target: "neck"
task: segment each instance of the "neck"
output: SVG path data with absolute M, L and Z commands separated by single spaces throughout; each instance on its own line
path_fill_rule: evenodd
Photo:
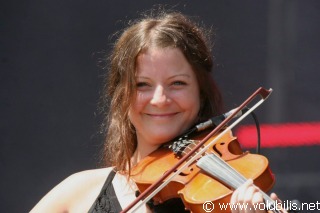
M 150 146 L 148 147 L 140 145 L 140 147 L 138 142 L 138 145 L 131 159 L 131 165 L 133 166 L 140 162 L 140 161 L 154 151 L 160 146 L 158 145 Z

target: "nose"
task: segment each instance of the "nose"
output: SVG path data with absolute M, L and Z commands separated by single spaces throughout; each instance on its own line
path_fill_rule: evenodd
M 168 97 L 164 88 L 164 87 L 159 85 L 159 86 L 156 87 L 150 102 L 153 106 L 154 105 L 161 107 L 165 105 L 168 101 Z

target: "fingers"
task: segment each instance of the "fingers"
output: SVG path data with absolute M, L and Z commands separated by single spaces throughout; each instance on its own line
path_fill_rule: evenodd
M 287 213 L 287 210 L 283 209 L 282 206 L 282 200 L 280 200 L 278 196 L 274 193 L 271 193 L 270 197 L 275 201 L 276 201 L 277 209 L 281 209 L 281 212 L 283 213 Z
M 279 202 L 282 203 L 282 202 L 275 193 L 271 193 L 270 197 L 274 200 Z
M 264 201 L 262 195 L 257 187 L 253 185 L 253 181 L 252 180 L 248 180 L 240 187 L 236 190 L 235 191 L 232 196 L 230 202 L 231 206 L 230 207 L 233 213 L 265 213 L 264 207 L 265 207 Z

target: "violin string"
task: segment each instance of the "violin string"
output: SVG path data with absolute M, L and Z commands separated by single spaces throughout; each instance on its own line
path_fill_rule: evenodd
M 235 189 L 239 187 L 247 181 L 247 179 L 241 174 L 227 163 L 218 156 L 215 152 L 211 151 L 206 151 L 201 155 L 209 156 L 210 154 L 212 161 L 213 159 L 212 164 L 208 165 L 211 167 L 214 165 L 215 168 L 214 173 L 218 176 L 220 180 L 222 180 L 228 185 Z M 269 208 L 274 206 L 275 204 L 273 200 L 266 194 L 263 191 L 259 189 L 259 190 L 262 194 L 264 199 L 268 202 L 269 206 Z M 192 147 L 196 146 L 195 145 L 195 144 L 188 144 L 182 152 L 183 154 L 187 154 L 186 149 L 192 150 Z M 197 150 L 194 155 L 198 155 L 198 151 Z M 198 162 L 200 158 L 199 158 L 194 161 Z M 219 175 L 216 174 L 218 173 Z
M 197 165 L 202 169 L 225 183 L 235 189 L 242 185 L 246 180 L 247 179 L 235 170 L 228 164 L 225 162 L 219 157 L 216 154 L 212 153 L 212 154 L 202 158 L 198 161 Z M 270 209 L 277 212 L 275 208 L 274 209 L 275 204 L 274 202 L 269 196 L 259 189 L 259 190 L 262 194 L 265 201 L 267 201 L 268 207 L 268 209 Z
M 223 181 L 228 185 L 234 188 L 235 189 L 239 187 L 246 182 L 247 179 L 241 174 L 227 163 L 219 157 L 216 153 L 212 152 L 209 155 L 206 151 L 207 156 L 209 157 L 211 162 L 207 163 L 207 165 L 205 165 L 206 169 L 204 169 L 204 170 L 217 177 L 218 177 L 218 179 Z M 262 193 L 262 195 L 265 201 L 267 201 L 268 207 L 270 209 L 271 209 L 276 212 L 280 212 L 278 210 L 273 207 L 275 207 L 275 203 L 268 195 L 258 188 L 260 193 Z M 201 158 L 202 160 L 205 158 Z M 200 158 L 198 161 L 199 162 Z

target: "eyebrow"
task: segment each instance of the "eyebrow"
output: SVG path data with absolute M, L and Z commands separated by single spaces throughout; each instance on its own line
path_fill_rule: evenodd
M 170 79 L 181 76 L 184 77 L 190 78 L 192 77 L 188 74 L 177 74 L 172 76 L 171 76 L 167 79 Z M 136 78 L 151 79 L 149 77 L 143 76 L 136 76 Z
M 191 76 L 189 74 L 185 74 L 181 73 L 183 74 L 178 74 L 170 77 L 170 78 L 179 77 L 177 76 L 182 76 L 190 78 Z

